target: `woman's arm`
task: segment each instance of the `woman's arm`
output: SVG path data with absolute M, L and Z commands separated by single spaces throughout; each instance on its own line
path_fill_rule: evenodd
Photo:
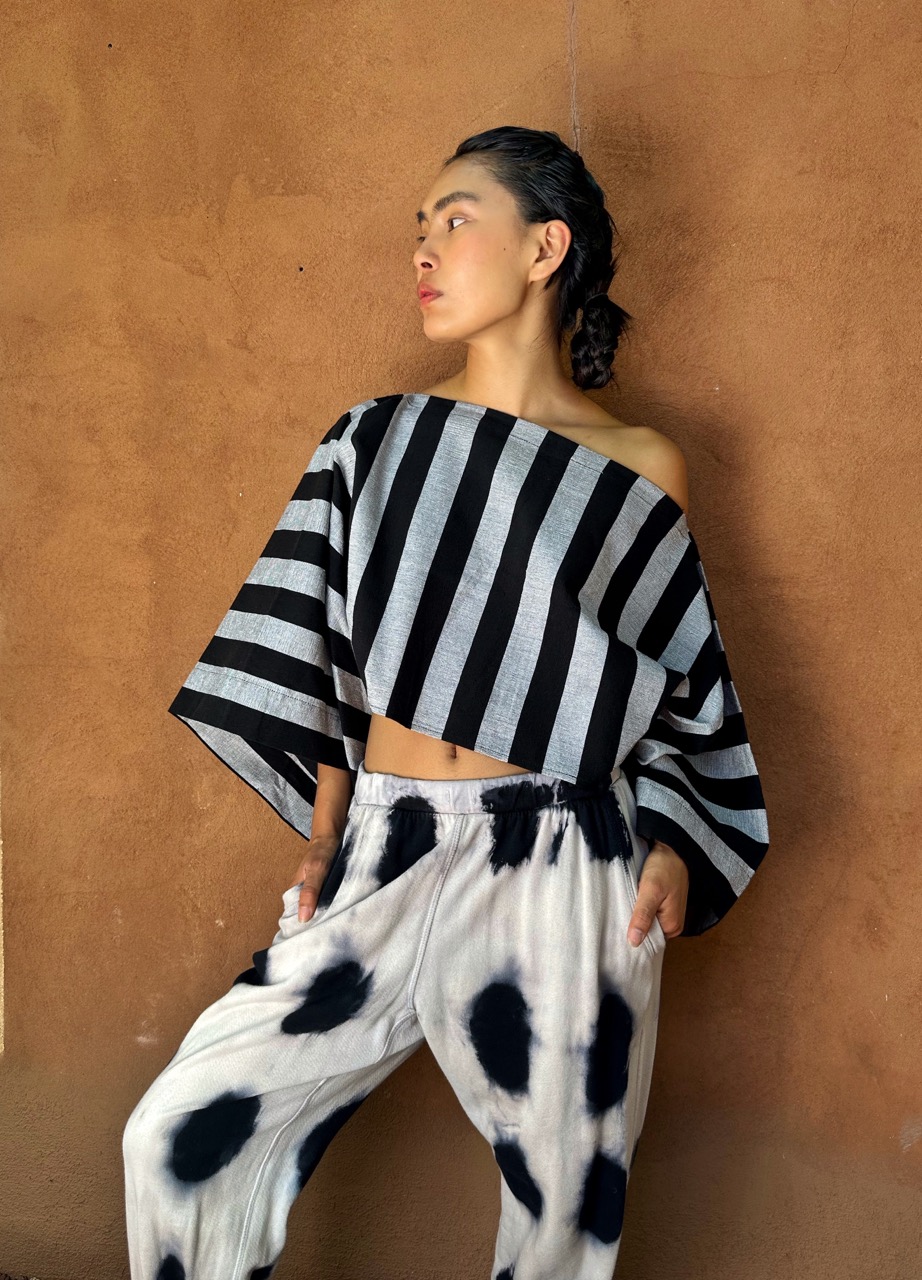
M 316 795 L 314 803 L 311 830 L 311 838 L 322 836 L 333 836 L 338 840 L 344 830 L 347 812 L 352 794 L 351 778 L 348 770 L 324 764 L 318 762 Z

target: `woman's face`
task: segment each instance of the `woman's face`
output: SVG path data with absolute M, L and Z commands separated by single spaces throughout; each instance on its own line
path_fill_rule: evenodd
M 571 240 L 569 229 L 560 221 L 525 226 L 520 219 L 512 195 L 477 162 L 464 157 L 444 168 L 427 194 L 418 214 L 418 243 L 413 258 L 417 285 L 428 285 L 442 293 L 437 298 L 419 301 L 426 337 L 441 342 L 468 340 L 498 326 L 524 323 L 526 312 L 540 306 L 545 318 L 551 310 L 552 292 L 543 293 L 543 281 L 557 268 Z

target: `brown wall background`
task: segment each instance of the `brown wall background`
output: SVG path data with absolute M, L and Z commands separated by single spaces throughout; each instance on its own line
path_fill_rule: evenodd
M 605 188 L 625 247 L 612 295 L 638 319 L 600 402 L 625 421 L 654 424 L 683 446 L 691 472 L 691 514 L 765 785 L 773 844 L 755 881 L 726 921 L 704 938 L 672 941 L 667 949 L 655 1081 L 629 1199 L 618 1275 L 634 1280 L 913 1277 L 919 1264 L 922 1199 L 920 685 L 920 158 L 922 13 L 914 0 L 735 3 L 660 0 L 341 4 L 29 5 L 4 6 L 3 147 L 4 520 L 2 757 L 4 1053 L 0 1063 L 0 1268 L 52 1280 L 126 1277 L 120 1135 L 132 1107 L 195 1019 L 272 935 L 301 840 L 165 710 L 248 570 L 324 429 L 363 397 L 422 388 L 461 365 L 464 349 L 433 349 L 423 336 L 413 290 L 413 214 L 443 158 L 469 133 L 508 122 L 555 129 L 579 148 Z M 488 1277 L 499 1203 L 499 1170 L 424 1047 L 371 1096 L 338 1137 L 294 1208 L 279 1277 Z

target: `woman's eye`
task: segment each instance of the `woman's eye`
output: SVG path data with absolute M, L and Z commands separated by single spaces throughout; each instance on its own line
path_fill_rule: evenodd
M 462 215 L 453 215 L 447 220 L 449 224 L 450 223 L 457 219 L 465 220 Z M 416 237 L 416 242 L 419 243 L 423 241 L 426 237 L 421 235 Z M 448 228 L 451 230 L 451 227 Z

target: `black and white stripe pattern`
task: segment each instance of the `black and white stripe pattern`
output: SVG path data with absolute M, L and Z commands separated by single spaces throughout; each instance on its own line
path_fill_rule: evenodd
M 468 402 L 416 393 L 375 398 L 352 407 L 325 433 L 264 551 L 169 709 L 308 839 L 319 761 L 355 772 L 364 755 L 371 712 L 507 762 L 576 782 L 600 778 L 620 765 L 637 795 L 637 834 L 670 844 L 690 866 L 690 891 L 684 934 L 699 934 L 720 920 L 751 879 L 769 844 L 761 786 L 697 547 L 681 507 L 651 480 L 536 423 Z

